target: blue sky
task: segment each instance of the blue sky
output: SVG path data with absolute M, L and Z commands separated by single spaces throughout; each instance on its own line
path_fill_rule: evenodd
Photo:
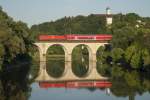
M 101 13 L 105 13 L 105 9 L 109 6 L 112 10 L 112 13 L 120 13 L 120 12 L 124 13 L 128 13 L 133 12 L 137 13 L 142 16 L 150 16 L 150 0 L 0 0 L 0 6 L 2 6 L 3 10 L 8 13 L 8 15 L 12 17 L 16 20 L 21 20 L 25 22 L 30 26 L 34 24 L 38 24 L 43 22 L 55 20 L 61 18 L 65 16 L 71 16 L 84 15 L 88 15 L 92 13 L 96 14 Z

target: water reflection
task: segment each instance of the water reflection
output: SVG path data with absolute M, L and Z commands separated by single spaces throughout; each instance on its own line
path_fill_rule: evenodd
M 9 65 L 5 65 L 3 68 L 2 72 L 0 74 L 0 100 L 28 100 L 29 96 L 30 98 L 31 93 L 31 89 L 30 84 L 28 78 L 28 73 L 30 69 L 30 62 L 23 63 L 19 61 L 20 62 L 16 61 L 14 61 Z
M 149 79 L 145 79 L 145 78 L 140 76 L 140 73 L 134 72 L 134 71 L 132 72 L 127 72 L 122 75 L 122 77 L 114 77 L 112 78 L 112 82 L 113 84 L 111 88 L 112 94 L 116 96 L 117 97 L 128 97 L 129 100 L 137 100 L 135 99 L 137 95 L 142 96 L 147 92 L 150 92 L 150 87 L 149 89 L 150 84 L 150 82 L 148 86 L 148 84 L 145 84 L 145 80 L 147 83 Z M 148 98 L 144 99 L 142 100 L 148 100 Z M 149 97 L 150 97 L 150 95 L 146 95 Z
M 133 71 L 129 72 L 127 71 L 123 71 L 120 69 L 116 69 L 119 67 L 112 67 L 112 71 L 111 73 L 110 80 L 112 84 L 110 87 L 92 87 L 88 83 L 87 86 L 89 87 L 82 87 L 66 88 L 66 84 L 64 85 L 65 87 L 57 88 L 54 86 L 58 86 L 59 85 L 49 84 L 53 86 L 53 87 L 45 88 L 39 87 L 46 84 L 36 83 L 35 84 L 34 79 L 37 75 L 38 69 L 38 63 L 33 63 L 27 60 L 25 64 L 24 60 L 23 62 L 19 62 L 8 65 L 3 68 L 3 72 L 0 75 L 0 100 L 50 100 L 48 99 L 57 100 L 69 100 L 67 99 L 75 100 L 79 99 L 80 100 L 101 100 L 99 99 L 105 100 L 103 99 L 110 100 L 117 100 L 115 99 L 122 100 L 141 100 L 141 99 L 145 100 L 149 100 L 150 96 L 150 82 L 149 71 L 145 72 L 141 72 Z M 56 65 L 61 65 L 62 63 L 57 61 Z M 29 75 L 33 76 L 29 78 Z
M 141 100 L 141 99 L 145 100 L 149 100 L 149 96 L 150 97 L 148 93 L 146 93 L 141 96 L 137 94 L 135 98 L 134 96 L 134 99 L 131 99 L 132 96 L 116 96 L 112 93 L 107 94 L 108 89 L 98 88 L 77 88 L 79 89 L 73 88 L 49 88 L 47 89 L 39 88 L 38 84 L 33 84 L 32 87 L 33 87 L 32 92 L 32 96 L 31 94 L 30 100 L 37 100 L 35 99 L 42 100 L 44 97 L 44 100 L 50 100 L 48 99 L 57 100 L 69 100 L 67 99 L 76 100 L 104 100 L 104 99 L 109 100 Z
M 39 82 L 39 87 L 42 88 L 110 88 L 112 85 L 112 83 L 108 81 L 68 81 L 66 82 L 56 82 L 58 83 L 50 82 Z
M 89 58 L 89 51 L 86 45 L 79 45 L 75 47 L 72 52 L 72 70 L 75 75 L 79 77 L 83 77 L 86 76 L 87 72 L 88 74 L 89 66 L 89 61 L 90 63 Z

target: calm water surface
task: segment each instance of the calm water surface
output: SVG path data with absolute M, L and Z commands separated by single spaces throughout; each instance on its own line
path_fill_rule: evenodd
M 7 68 L 1 76 L 0 83 L 0 100 L 150 100 L 150 81 L 149 74 L 147 75 L 140 75 L 140 73 L 136 72 L 126 72 L 122 74 L 119 74 L 123 72 L 115 72 L 112 79 L 111 78 L 112 85 L 109 89 L 103 88 L 40 88 L 39 83 L 35 82 L 34 83 L 34 78 L 33 80 L 29 79 L 30 74 L 33 78 L 37 73 L 39 69 L 39 64 L 25 64 L 27 63 L 19 65 L 16 64 L 15 63 L 13 67 L 5 67 Z M 51 68 L 52 72 L 48 69 L 47 71 L 53 75 L 57 77 L 62 74 L 57 74 L 63 71 L 64 67 L 64 62 L 49 61 L 48 65 L 47 65 L 49 68 L 49 65 L 54 67 Z M 85 71 L 87 70 L 82 68 L 84 65 L 76 63 L 75 66 L 80 66 L 75 68 L 77 74 L 80 74 L 82 77 L 82 72 L 87 72 Z M 56 70 L 57 70 L 57 73 L 51 73 Z M 59 72 L 58 70 L 61 66 L 61 70 Z M 79 67 L 80 67 L 83 69 L 81 71 Z M 108 89 L 109 91 L 111 93 L 108 93 Z
M 126 97 L 118 97 L 113 95 L 112 93 L 108 94 L 106 93 L 106 89 L 104 90 L 96 89 L 89 91 L 91 90 L 85 89 L 79 89 L 71 88 L 73 89 L 63 88 L 52 88 L 44 89 L 39 87 L 38 83 L 34 83 L 30 86 L 32 87 L 31 95 L 29 99 L 30 100 L 149 100 L 150 98 L 150 94 L 147 92 L 141 95 L 137 95 L 134 97 L 124 96 Z

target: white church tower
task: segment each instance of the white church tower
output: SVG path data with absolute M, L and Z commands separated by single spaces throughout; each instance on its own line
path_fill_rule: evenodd
M 111 25 L 112 23 L 112 17 L 111 10 L 108 6 L 106 9 L 106 23 L 107 25 Z

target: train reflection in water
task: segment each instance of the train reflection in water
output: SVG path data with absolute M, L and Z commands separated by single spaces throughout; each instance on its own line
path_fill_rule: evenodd
M 73 82 L 69 81 L 71 82 L 58 82 L 56 83 L 52 82 L 54 83 L 48 82 L 39 82 L 39 87 L 42 88 L 46 89 L 51 88 L 105 88 L 106 90 L 106 94 L 109 95 L 110 95 L 110 88 L 112 85 L 112 83 L 108 81 L 71 81 Z
M 48 82 L 39 82 L 40 89 L 41 88 L 87 88 L 91 87 L 98 88 L 110 88 L 112 85 L 112 83 L 108 81 L 71 81 L 73 82 L 69 81 L 71 82 L 60 82 L 56 83 L 52 82 L 54 83 Z

